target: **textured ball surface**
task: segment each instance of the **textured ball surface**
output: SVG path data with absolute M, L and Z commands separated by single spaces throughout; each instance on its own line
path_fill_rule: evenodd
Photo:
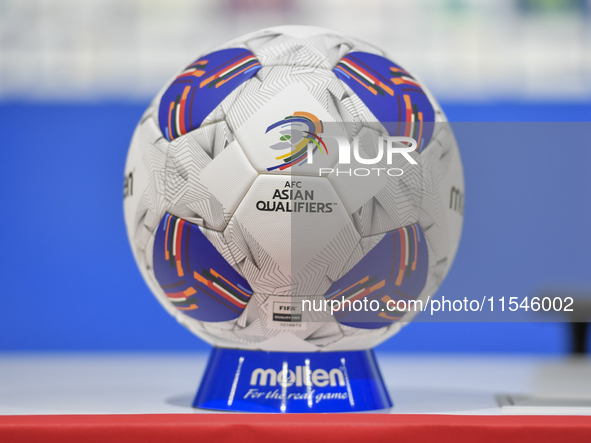
M 137 127 L 130 146 L 125 173 L 124 211 L 128 234 L 137 264 L 146 282 L 167 311 L 198 336 L 216 346 L 275 351 L 321 351 L 362 349 L 373 347 L 398 331 L 416 312 L 384 310 L 388 301 L 426 302 L 440 286 L 455 256 L 462 230 L 464 185 L 461 161 L 454 136 L 437 102 L 417 79 L 371 45 L 328 29 L 294 26 L 267 29 L 234 39 L 196 59 L 170 81 L 148 108 Z M 387 155 L 381 143 L 389 136 L 412 137 L 417 147 L 407 155 Z M 372 303 L 373 310 L 349 311 L 309 310 L 327 300 Z M 353 146 L 353 155 L 343 164 L 343 144 Z

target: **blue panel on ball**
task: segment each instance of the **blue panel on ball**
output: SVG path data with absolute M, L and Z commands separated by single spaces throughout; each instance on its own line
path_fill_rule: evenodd
M 193 405 L 194 407 L 215 410 L 276 413 L 352 412 L 387 409 L 393 406 L 371 350 L 326 352 L 269 352 L 214 348 L 212 352 Z
M 153 253 L 154 273 L 159 284 L 172 304 L 187 315 L 198 320 L 212 322 L 225 321 L 237 318 L 243 311 L 253 291 L 247 282 L 223 257 L 201 231 L 198 226 L 167 213 L 160 223 L 156 233 Z
M 197 60 L 186 68 L 171 84 L 161 98 L 159 109 L 159 125 L 163 134 L 168 140 L 172 140 L 199 127 L 205 118 L 233 91 L 240 85 L 254 76 L 261 66 L 252 52 L 241 48 L 232 48 L 213 52 Z
M 414 309 L 415 301 L 425 286 L 428 270 L 428 251 L 425 237 L 419 225 L 413 224 L 385 234 L 383 239 L 350 270 L 330 287 L 325 296 L 327 300 L 334 301 L 334 306 L 339 308 L 334 315 L 339 323 L 356 328 L 375 329 L 386 326 L 400 319 L 406 309 Z
M 433 107 L 428 97 L 412 75 L 396 64 L 386 58 L 373 54 L 362 52 L 351 52 L 341 59 L 333 70 L 337 77 L 349 86 L 359 97 L 375 116 L 385 126 L 390 136 L 405 136 L 414 138 L 418 144 L 417 150 L 420 152 L 429 142 L 432 136 L 435 116 Z

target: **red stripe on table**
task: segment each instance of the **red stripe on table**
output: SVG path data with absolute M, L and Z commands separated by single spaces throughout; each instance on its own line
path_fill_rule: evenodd
M 558 441 L 566 441 L 570 443 L 589 442 L 591 434 L 591 416 L 490 416 L 375 414 L 225 414 L 209 413 L 203 414 L 98 415 L 0 416 L 0 441 L 14 443 L 36 442 L 51 443 L 117 443 L 121 442 L 164 443 L 226 442 L 255 443 L 273 442 L 290 443 L 365 442 L 389 442 L 393 441 L 453 443 L 471 442 L 486 443 L 515 443 L 519 442 L 554 443 Z

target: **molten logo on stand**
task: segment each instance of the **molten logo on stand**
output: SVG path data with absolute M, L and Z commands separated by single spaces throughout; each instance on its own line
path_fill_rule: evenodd
M 277 372 L 271 368 L 267 369 L 257 368 L 252 372 L 250 380 L 250 385 L 271 386 L 279 385 L 283 387 L 288 387 L 294 385 L 299 387 L 304 386 L 312 387 L 310 386 L 324 387 L 329 385 L 333 387 L 340 386 L 345 386 L 345 378 L 341 369 L 337 368 L 333 368 L 329 371 L 319 368 L 312 371 L 308 366 L 295 366 L 295 371 L 285 368 Z

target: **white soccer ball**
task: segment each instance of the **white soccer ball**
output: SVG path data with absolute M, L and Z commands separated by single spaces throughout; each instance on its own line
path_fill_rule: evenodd
M 125 169 L 124 210 L 127 230 L 136 262 L 147 284 L 167 311 L 194 333 L 215 346 L 256 350 L 301 352 L 367 349 L 395 334 L 437 290 L 454 260 L 462 229 L 464 181 L 457 143 L 440 107 L 422 83 L 373 46 L 335 31 L 314 27 L 286 26 L 262 30 L 233 40 L 201 56 L 172 79 L 151 103 L 134 132 Z

